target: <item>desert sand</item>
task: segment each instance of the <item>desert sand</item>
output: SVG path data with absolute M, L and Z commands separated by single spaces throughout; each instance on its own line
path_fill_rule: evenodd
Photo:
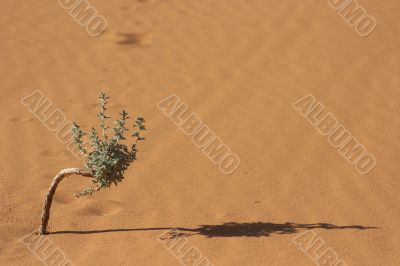
M 69 120 L 79 122 L 86 132 L 97 123 L 97 95 L 104 90 L 110 97 L 110 114 L 114 119 L 122 108 L 133 116 L 143 115 L 147 122 L 146 141 L 140 143 L 137 161 L 129 168 L 122 183 L 78 200 L 72 195 L 90 185 L 90 178 L 71 176 L 60 184 L 53 203 L 47 239 L 75 265 L 182 265 L 159 240 L 159 235 L 177 227 L 185 236 L 189 247 L 195 247 L 214 265 L 315 265 L 314 261 L 292 241 L 306 232 L 312 232 L 337 254 L 343 265 L 399 265 L 400 235 L 400 176 L 398 171 L 400 156 L 400 119 L 399 2 L 394 0 L 381 1 L 363 0 L 358 2 L 377 20 L 377 28 L 368 37 L 361 37 L 324 1 L 203 0 L 199 1 L 167 0 L 127 1 L 89 0 L 108 23 L 106 31 L 97 37 L 90 36 L 56 0 L 32 1 L 2 0 L 0 11 L 0 68 L 1 92 L 0 148 L 0 265 L 47 265 L 21 242 L 21 238 L 38 229 L 43 201 L 52 178 L 63 168 L 82 167 L 82 162 L 76 159 L 38 119 L 21 104 L 21 99 L 39 89 Z M 314 95 L 376 158 L 376 167 L 368 174 L 362 175 L 340 155 L 317 130 L 292 107 L 293 103 L 308 94 Z M 156 105 L 171 94 L 177 94 L 240 158 L 239 170 L 225 176 Z

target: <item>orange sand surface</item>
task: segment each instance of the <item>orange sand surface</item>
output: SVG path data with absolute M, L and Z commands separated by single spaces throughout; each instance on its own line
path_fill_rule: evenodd
M 78 121 L 86 132 L 97 123 L 97 94 L 103 90 L 111 97 L 109 111 L 114 120 L 121 109 L 127 109 L 132 116 L 143 115 L 147 122 L 146 140 L 139 145 L 138 160 L 127 170 L 123 183 L 76 200 L 73 194 L 91 185 L 90 178 L 71 176 L 60 184 L 53 203 L 47 240 L 76 265 L 182 265 L 179 256 L 175 257 L 159 238 L 171 228 L 177 228 L 187 242 L 180 252 L 195 246 L 212 265 L 315 265 L 311 255 L 331 247 L 345 265 L 400 265 L 400 175 L 398 171 L 400 155 L 400 53 L 400 1 L 359 0 L 360 4 L 377 20 L 377 27 L 368 37 L 361 37 L 326 1 L 206 0 L 199 1 L 169 0 L 89 0 L 108 23 L 105 33 L 93 38 L 54 0 L 31 1 L 2 0 L 0 11 L 0 148 L 0 265 L 46 265 L 21 242 L 22 238 L 39 227 L 42 204 L 52 179 L 62 168 L 83 166 L 20 101 L 37 89 L 72 121 Z M 376 158 L 376 167 L 368 174 L 362 175 L 340 155 L 316 129 L 293 108 L 292 103 L 309 94 L 314 95 Z M 156 105 L 171 94 L 176 94 L 241 160 L 238 170 L 225 176 Z M 304 252 L 292 240 L 310 231 L 325 244 L 323 248 Z

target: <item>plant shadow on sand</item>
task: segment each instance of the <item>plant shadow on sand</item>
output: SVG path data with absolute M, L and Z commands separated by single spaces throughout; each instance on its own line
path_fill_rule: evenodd
M 243 223 L 229 222 L 224 224 L 214 225 L 201 225 L 196 228 L 172 227 L 136 228 L 96 230 L 84 231 L 56 231 L 49 234 L 90 234 L 103 233 L 120 232 L 143 231 L 157 231 L 170 230 L 169 234 L 167 234 L 170 238 L 187 236 L 200 235 L 208 238 L 219 237 L 266 237 L 272 234 L 292 234 L 300 232 L 298 231 L 317 229 L 337 230 L 350 229 L 356 230 L 379 229 L 376 227 L 371 227 L 359 225 L 341 226 L 325 223 L 303 224 L 293 223 L 289 222 L 280 224 L 276 223 L 263 222 Z

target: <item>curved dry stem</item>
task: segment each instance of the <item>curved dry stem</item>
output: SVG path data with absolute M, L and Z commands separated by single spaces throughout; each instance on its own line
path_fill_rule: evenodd
M 47 226 L 50 214 L 50 210 L 53 198 L 54 195 L 58 185 L 63 179 L 63 178 L 73 174 L 79 175 L 87 177 L 93 177 L 90 171 L 82 169 L 76 168 L 68 168 L 60 171 L 53 179 L 50 186 L 48 193 L 47 193 L 42 212 L 42 223 L 39 229 L 39 235 L 43 235 L 47 233 Z

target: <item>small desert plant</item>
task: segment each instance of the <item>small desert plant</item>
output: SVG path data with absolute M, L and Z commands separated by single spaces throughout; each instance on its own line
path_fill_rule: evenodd
M 129 150 L 128 146 L 120 141 L 125 140 L 124 133 L 129 130 L 125 126 L 129 117 L 127 112 L 123 110 L 120 114 L 120 118 L 114 123 L 113 134 L 110 138 L 107 133 L 109 127 L 107 127 L 105 121 L 110 118 L 106 114 L 107 96 L 102 92 L 99 96 L 100 111 L 97 115 L 100 120 L 101 135 L 100 137 L 98 131 L 93 127 L 89 133 L 90 145 L 89 149 L 84 145 L 83 138 L 86 134 L 81 129 L 77 123 L 73 123 L 72 131 L 74 142 L 79 150 L 86 155 L 85 165 L 85 169 L 73 168 L 63 169 L 59 174 L 54 177 L 45 201 L 42 213 L 42 223 L 38 234 L 47 234 L 46 230 L 49 218 L 52 200 L 56 189 L 60 181 L 65 177 L 74 174 L 91 177 L 96 188 L 88 188 L 75 195 L 77 197 L 90 195 L 94 192 L 104 188 L 110 187 L 113 183 L 116 185 L 124 179 L 124 172 L 136 158 L 137 148 L 137 143 L 145 139 L 140 135 L 145 128 L 143 117 L 139 117 L 135 120 L 134 125 L 135 130 L 132 135 L 134 142 Z

